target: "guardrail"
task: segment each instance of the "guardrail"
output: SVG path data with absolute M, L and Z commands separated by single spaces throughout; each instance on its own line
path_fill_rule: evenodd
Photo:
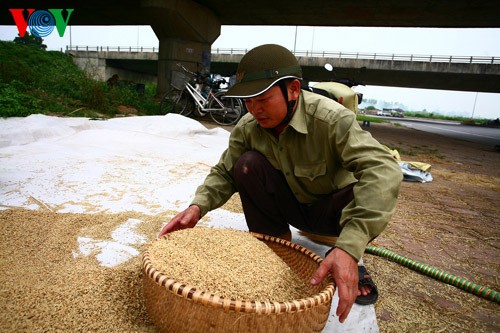
M 459 56 L 437 55 L 425 55 L 403 54 L 403 55 L 383 53 L 342 52 L 338 51 L 333 52 L 327 51 L 295 51 L 294 54 L 299 57 L 310 57 L 333 58 L 369 60 L 401 61 L 418 62 L 437 62 L 479 64 L 500 64 L 500 57 L 472 56 Z M 250 50 L 247 49 L 237 49 L 227 48 L 225 49 L 217 48 L 211 50 L 212 54 L 244 54 Z
M 160 51 L 158 47 L 133 47 L 129 46 L 125 47 L 117 46 L 118 47 L 100 46 L 66 46 L 66 51 L 83 51 L 106 52 L 151 52 L 155 53 Z
M 333 58 L 345 59 L 368 60 L 400 61 L 413 62 L 428 62 L 451 63 L 482 64 L 500 64 L 500 57 L 472 56 L 431 55 L 398 54 L 378 53 L 346 52 L 334 51 L 336 52 L 324 51 L 295 51 L 294 54 L 299 57 L 310 57 Z M 82 51 L 115 52 L 159 52 L 159 47 L 129 47 L 77 46 L 67 46 L 66 50 Z M 248 52 L 250 49 L 218 48 L 211 49 L 212 54 L 231 54 L 242 55 Z

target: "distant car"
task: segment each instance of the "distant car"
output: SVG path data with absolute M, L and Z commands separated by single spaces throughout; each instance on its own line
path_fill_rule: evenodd
M 383 111 L 379 110 L 378 112 L 377 110 L 377 115 L 380 116 L 391 116 L 391 112 L 389 111 Z
M 404 116 L 403 112 L 397 111 L 393 111 L 391 114 L 392 117 L 395 117 L 404 118 Z

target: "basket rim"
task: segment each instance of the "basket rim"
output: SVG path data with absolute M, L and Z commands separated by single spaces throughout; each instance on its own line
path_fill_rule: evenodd
M 193 286 L 178 282 L 174 279 L 154 268 L 149 257 L 149 251 L 147 250 L 143 253 L 142 267 L 143 273 L 155 283 L 169 292 L 175 295 L 197 303 L 217 308 L 221 308 L 226 311 L 250 313 L 263 314 L 271 314 L 290 313 L 304 311 L 319 305 L 331 303 L 335 290 L 335 284 L 333 278 L 330 273 L 325 277 L 327 284 L 320 292 L 306 298 L 277 302 L 248 300 L 242 299 L 226 298 L 208 291 L 200 290 Z M 263 241 L 281 244 L 305 255 L 320 265 L 323 260 L 320 256 L 308 249 L 298 244 L 279 238 L 259 233 L 249 232 L 250 234 Z M 166 235 L 154 240 L 157 241 L 167 237 Z
M 190 76 L 183 72 L 177 71 L 174 70 L 172 73 L 171 84 L 175 89 L 182 90 L 184 87 L 186 82 L 188 82 L 192 80 L 191 76 Z

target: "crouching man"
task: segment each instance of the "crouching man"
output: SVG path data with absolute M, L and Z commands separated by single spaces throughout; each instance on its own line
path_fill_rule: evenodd
M 311 284 L 319 284 L 330 271 L 338 288 L 339 302 L 336 312 L 341 323 L 345 321 L 354 302 L 367 305 L 375 302 L 378 295 L 376 288 L 363 266 L 358 267 L 358 263 L 368 243 L 383 231 L 394 212 L 402 176 L 400 168 L 394 158 L 367 132 L 361 129 L 354 113 L 331 99 L 301 89 L 302 70 L 295 56 L 287 49 L 278 45 L 270 44 L 254 48 L 243 57 L 237 69 L 236 82 L 229 90 L 226 96 L 244 99 L 248 112 L 231 131 L 229 145 L 197 191 L 191 205 L 172 219 L 161 231 L 160 235 L 180 229 L 194 227 L 202 216 L 224 204 L 235 192 L 239 192 L 248 228 L 252 231 L 291 240 L 290 225 L 307 232 L 338 237 L 335 247 L 329 252 L 311 279 Z

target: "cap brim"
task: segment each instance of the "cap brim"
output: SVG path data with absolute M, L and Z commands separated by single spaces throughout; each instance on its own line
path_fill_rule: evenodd
M 287 76 L 271 79 L 265 79 L 253 81 L 237 83 L 228 89 L 228 90 L 223 97 L 236 98 L 251 98 L 259 95 L 263 93 L 269 89 L 277 82 L 284 79 L 291 78 L 298 78 L 294 76 Z

